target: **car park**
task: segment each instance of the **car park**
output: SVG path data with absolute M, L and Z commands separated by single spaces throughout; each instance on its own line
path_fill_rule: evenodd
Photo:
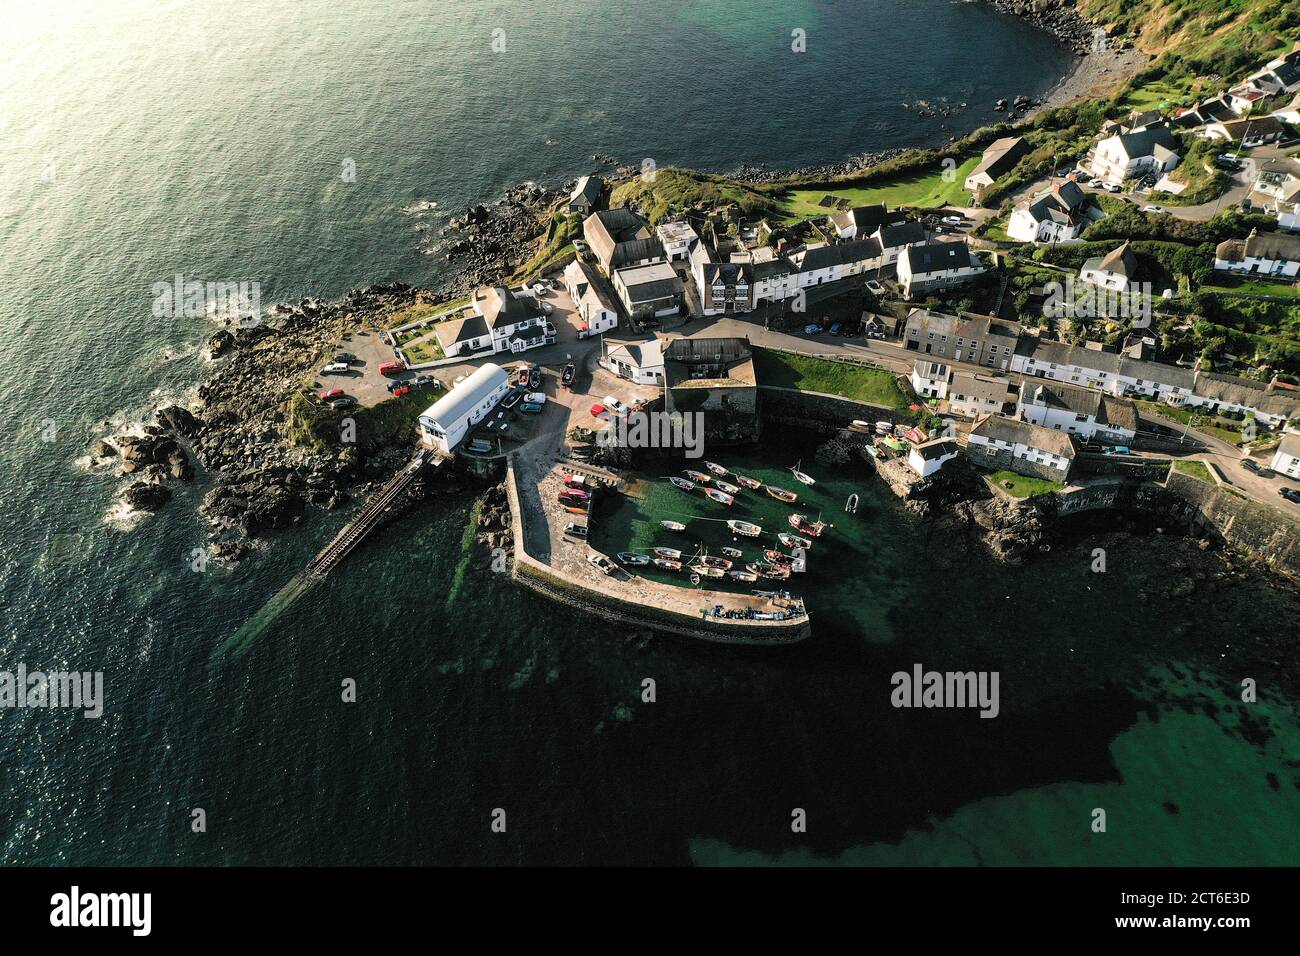
M 321 374 L 323 375 L 344 374 L 350 371 L 350 367 L 347 363 L 341 362 L 333 362 L 328 364 L 322 369 Z

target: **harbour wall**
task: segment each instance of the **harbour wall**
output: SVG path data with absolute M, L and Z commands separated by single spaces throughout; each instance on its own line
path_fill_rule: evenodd
M 806 428 L 822 433 L 837 432 L 847 427 L 852 420 L 887 421 L 897 424 L 910 424 L 913 418 L 910 412 L 844 397 L 777 386 L 760 385 L 760 416 L 763 421 Z
M 516 473 L 511 462 L 507 467 L 506 486 L 511 518 L 514 554 L 512 580 L 538 594 L 601 619 L 637 630 L 660 631 L 722 644 L 758 646 L 781 646 L 798 643 L 811 635 L 810 615 L 790 621 L 757 621 L 688 616 L 671 610 L 628 601 L 590 587 L 585 582 L 559 571 L 529 554 L 525 546 L 526 533 Z

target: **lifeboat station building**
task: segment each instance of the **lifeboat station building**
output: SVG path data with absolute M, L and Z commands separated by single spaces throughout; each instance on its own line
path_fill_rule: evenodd
M 445 453 L 453 451 L 467 435 L 506 395 L 510 389 L 509 378 L 505 370 L 496 364 L 486 363 L 477 369 L 419 416 L 420 442 L 426 447 Z

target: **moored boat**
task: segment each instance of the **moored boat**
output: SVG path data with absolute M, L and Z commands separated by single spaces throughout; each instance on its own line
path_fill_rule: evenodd
M 780 501 L 787 503 L 794 503 L 798 499 L 798 494 L 775 486 L 768 485 L 766 488 L 767 493 L 772 497 Z
M 682 556 L 682 552 L 677 549 L 658 547 L 652 548 L 657 557 L 673 560 L 680 560 Z
M 743 554 L 742 550 L 740 549 L 729 547 L 724 547 L 719 550 L 726 556 L 733 559 L 738 559 L 742 558 Z
M 725 476 L 730 472 L 723 466 L 716 463 L 706 461 L 704 464 L 708 471 L 718 476 Z
M 629 566 L 644 566 L 649 564 L 651 559 L 647 555 L 635 552 L 620 552 L 617 556 L 619 563 Z
M 871 433 L 873 430 L 873 423 L 860 420 L 852 420 L 847 429 L 856 433 Z
M 808 535 L 815 537 L 820 537 L 826 527 L 826 523 L 819 521 L 815 522 L 811 521 L 804 515 L 796 513 L 790 515 L 788 519 L 791 526 L 796 530 Z
M 668 480 L 674 485 L 679 488 L 686 491 L 691 491 L 695 489 L 695 484 L 688 480 L 675 476 L 670 476 Z
M 811 547 L 813 543 L 810 539 L 789 533 L 781 532 L 777 537 L 781 544 L 787 547 L 793 548 L 797 547 L 807 549 Z
M 732 567 L 732 561 L 722 558 L 715 557 L 707 555 L 704 555 L 697 558 L 695 563 L 706 567 L 726 570 Z
M 720 578 L 724 576 L 725 570 L 700 564 L 694 564 L 689 567 L 692 573 L 709 578 Z
M 765 549 L 763 553 L 765 558 L 772 564 L 789 568 L 793 563 L 793 557 L 775 549 Z
M 806 485 L 811 486 L 815 484 L 815 480 L 809 475 L 800 470 L 801 461 L 790 469 L 793 475 L 797 480 Z
M 757 537 L 761 532 L 761 527 L 753 523 L 737 520 L 729 519 L 726 523 L 731 531 L 737 534 L 748 537 Z
M 709 484 L 712 480 L 711 476 L 702 472 L 691 470 L 683 470 L 682 474 L 688 479 L 699 484 Z
M 685 531 L 686 525 L 680 522 L 667 520 L 660 521 L 661 526 L 667 530 L 678 532 Z
M 756 479 L 747 476 L 736 474 L 734 477 L 737 483 L 746 488 L 753 490 L 757 490 L 762 487 L 762 482 Z
M 764 562 L 757 562 L 746 565 L 746 570 L 762 578 L 770 580 L 784 580 L 788 578 L 790 573 L 788 569 L 783 568 Z
M 569 513 L 580 515 L 586 515 L 589 513 L 589 509 L 584 505 L 580 505 L 564 504 L 564 510 Z
M 656 557 L 653 561 L 654 565 L 662 569 L 674 571 L 680 571 L 682 567 L 682 563 L 678 560 Z
M 591 493 L 574 487 L 568 487 L 560 493 L 559 497 L 562 499 L 566 497 L 581 500 L 588 500 L 592 497 Z
M 734 497 L 731 495 L 713 488 L 708 488 L 704 490 L 708 497 L 714 500 L 729 506 L 734 503 Z
M 739 486 L 718 480 L 715 484 L 718 489 L 726 493 L 733 495 L 739 494 L 741 490 Z
M 730 579 L 741 582 L 756 582 L 758 579 L 758 575 L 751 571 L 738 569 L 734 569 L 727 572 L 727 575 Z

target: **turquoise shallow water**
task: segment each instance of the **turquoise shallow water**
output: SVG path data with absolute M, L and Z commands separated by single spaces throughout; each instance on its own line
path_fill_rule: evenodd
M 1216 851 L 1266 861 L 1293 847 L 1294 688 L 1277 688 L 1261 728 L 1228 718 L 1222 700 L 1242 660 L 1269 662 L 1245 640 L 1225 652 L 1215 635 L 1274 633 L 1296 606 L 1261 583 L 1235 588 L 1206 603 L 1145 604 L 1142 583 L 1165 573 L 1134 543 L 1121 573 L 1096 581 L 1069 547 L 1013 573 L 973 556 L 939 568 L 947 544 L 930 541 L 857 473 L 819 475 L 828 516 L 854 487 L 864 504 L 818 566 L 817 638 L 796 649 L 764 655 L 622 633 L 538 600 L 463 558 L 471 501 L 431 504 L 362 552 L 240 657 L 223 654 L 224 641 L 327 539 L 342 516 L 322 516 L 232 572 L 190 570 L 200 488 L 183 489 L 164 513 L 130 531 L 103 521 L 118 486 L 77 464 L 107 418 L 139 418 L 164 396 L 183 396 L 205 373 L 193 352 L 210 331 L 203 319 L 156 319 L 150 286 L 173 276 L 257 279 L 267 303 L 392 279 L 435 284 L 440 266 L 417 232 L 525 177 L 556 183 L 582 170 L 595 151 L 727 169 L 742 161 L 827 162 L 860 150 L 940 140 L 981 120 L 974 105 L 1050 87 L 1069 60 L 1024 24 L 946 0 L 804 3 L 411 3 L 394 0 L 216 5 L 194 1 L 0 5 L 0 399 L 4 404 L 0 491 L 6 546 L 0 558 L 0 664 L 104 670 L 107 715 L 0 711 L 0 860 L 9 863 L 269 863 L 676 862 L 790 858 L 898 860 L 898 853 L 947 861 L 1063 858 L 1077 837 L 1055 812 L 1070 787 L 1104 785 L 1163 821 L 1161 853 L 1178 862 L 1213 861 Z M 1004 669 L 1009 690 L 998 721 L 892 711 L 887 675 L 913 662 Z M 1214 791 L 1241 810 L 1194 818 L 1161 809 Z M 902 102 L 944 97 L 973 107 L 953 120 L 921 120 Z M 1182 760 L 1185 709 L 1217 747 Z M 924 841 L 931 820 L 961 820 L 962 841 Z M 814 826 L 798 841 L 785 825 L 791 806 L 808 806 Z M 1240 770 L 1227 785 L 1205 763 L 1212 752 Z M 777 469 L 813 449 L 786 435 Z M 508 837 L 489 834 L 489 811 L 508 809 Z M 659 703 L 639 703 L 643 677 L 658 679 Z M 209 833 L 189 833 L 191 808 L 207 810 Z M 808 53 L 788 52 L 793 28 L 807 29 Z M 489 49 L 494 29 L 506 30 L 506 59 Z M 1151 846 L 1116 840 L 1112 860 Z M 343 680 L 357 681 L 357 703 L 340 701 Z M 345 159 L 356 164 L 356 183 L 339 178 Z M 1012 816 L 1037 820 L 1032 838 Z

